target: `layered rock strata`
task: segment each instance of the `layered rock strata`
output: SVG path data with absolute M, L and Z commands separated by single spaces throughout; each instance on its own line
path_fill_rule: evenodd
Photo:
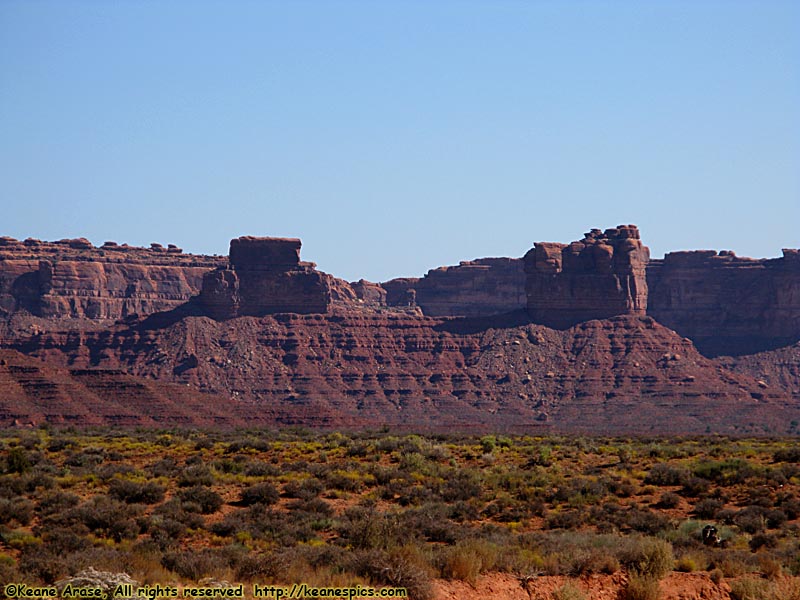
M 789 433 L 791 421 L 800 419 L 800 406 L 782 389 L 727 370 L 700 355 L 689 341 L 648 318 L 628 315 L 602 321 L 592 320 L 562 332 L 525 321 L 486 321 L 476 331 L 468 326 L 471 320 L 426 317 L 398 312 L 332 312 L 328 314 L 281 314 L 216 321 L 206 317 L 186 317 L 166 327 L 149 328 L 146 323 L 79 335 L 48 332 L 17 341 L 13 348 L 86 378 L 96 369 L 119 371 L 233 399 L 252 410 L 252 424 L 306 425 L 316 427 L 377 427 L 385 425 L 438 431 L 501 430 L 522 432 L 661 433 Z
M 513 258 L 484 258 L 471 261 L 462 261 L 459 265 L 442 267 L 430 270 L 422 279 L 397 279 L 382 284 L 387 290 L 387 303 L 393 306 L 405 306 L 416 304 L 426 316 L 455 316 L 476 317 L 487 316 L 524 309 L 526 305 L 525 276 L 522 260 Z
M 230 246 L 230 264 L 205 274 L 199 301 L 207 313 L 215 319 L 227 319 L 242 316 L 263 316 L 269 314 L 285 312 L 300 313 L 327 313 L 332 301 L 332 277 L 316 270 L 314 263 L 300 261 L 301 240 L 292 238 L 251 237 L 247 236 L 232 240 Z
M 165 248 L 158 243 L 147 249 L 107 242 L 97 249 L 85 238 L 47 242 L 31 239 L 20 241 L 6 237 L 0 239 L 0 315 L 7 317 L 21 309 L 44 319 L 86 319 L 96 321 L 111 321 L 137 314 L 146 315 L 175 308 L 183 304 L 200 291 L 203 274 L 227 260 L 222 257 L 187 255 L 174 245 Z
M 524 265 L 528 313 L 534 321 L 552 327 L 563 329 L 584 321 L 607 318 L 623 314 L 644 315 L 647 308 L 648 291 L 645 272 L 649 258 L 649 249 L 641 243 L 638 229 L 633 225 L 620 225 L 619 227 L 605 230 L 593 229 L 581 240 L 566 245 L 558 243 L 538 243 L 524 256 Z
M 649 293 L 648 313 L 664 325 L 691 339 L 706 354 L 712 356 L 727 354 L 739 355 L 778 348 L 800 340 L 800 250 L 784 250 L 781 259 L 761 259 L 741 258 L 729 251 L 697 251 L 668 253 L 664 259 L 650 261 L 647 272 Z

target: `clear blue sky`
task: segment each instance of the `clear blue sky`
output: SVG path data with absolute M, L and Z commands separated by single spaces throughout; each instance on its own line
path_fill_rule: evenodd
M 302 237 L 303 258 L 342 278 L 382 280 L 482 256 L 521 256 L 536 240 L 571 241 L 590 228 L 636 222 L 655 257 L 672 250 L 698 248 L 734 249 L 739 255 L 774 256 L 800 242 L 800 3 L 795 1 L 445 1 L 271 1 L 0 0 L 0 235 L 49 239 L 84 236 L 98 245 L 107 240 L 140 245 L 171 242 L 193 252 L 226 254 L 229 238 L 247 234 Z

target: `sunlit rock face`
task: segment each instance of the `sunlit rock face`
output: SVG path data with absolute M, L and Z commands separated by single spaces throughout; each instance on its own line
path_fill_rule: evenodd
M 646 271 L 650 250 L 642 244 L 637 226 L 621 225 L 604 231 L 595 229 L 585 234 L 583 239 L 569 244 L 551 243 L 536 243 L 524 258 L 528 315 L 536 322 L 559 329 L 567 328 L 584 321 L 607 318 L 620 315 L 642 315 L 646 313 L 648 296 Z

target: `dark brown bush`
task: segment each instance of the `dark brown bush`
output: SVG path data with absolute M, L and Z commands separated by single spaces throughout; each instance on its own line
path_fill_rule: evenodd
M 214 485 L 214 475 L 206 465 L 202 464 L 195 464 L 184 468 L 178 477 L 177 483 L 181 487 L 206 486 Z
M 268 505 L 273 504 L 279 500 L 279 492 L 273 484 L 268 482 L 262 482 L 253 485 L 243 490 L 241 494 L 240 504 L 247 506 L 255 504 L 263 504 Z
M 109 495 L 113 498 L 131 504 L 135 503 L 146 504 L 155 504 L 163 500 L 165 491 L 164 487 L 153 482 L 141 483 L 136 482 L 119 478 L 115 478 L 110 482 L 109 489 Z
M 196 505 L 202 514 L 211 514 L 217 511 L 223 505 L 223 500 L 220 495 L 204 485 L 196 485 L 182 490 L 177 495 L 184 504 L 184 509 L 188 509 L 190 504 Z

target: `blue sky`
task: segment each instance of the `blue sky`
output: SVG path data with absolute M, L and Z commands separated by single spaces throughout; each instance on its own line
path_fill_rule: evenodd
M 85 236 L 98 245 L 108 240 L 139 245 L 175 243 L 188 251 L 225 254 L 229 238 L 245 235 L 301 236 L 303 258 L 342 278 L 382 280 L 482 256 L 520 256 L 536 241 L 571 241 L 590 228 L 636 222 L 654 257 L 680 248 L 734 249 L 739 255 L 774 256 L 800 242 L 800 3 L 792 1 L 446 1 L 144 1 L 0 0 L 0 235 L 46 239 Z

